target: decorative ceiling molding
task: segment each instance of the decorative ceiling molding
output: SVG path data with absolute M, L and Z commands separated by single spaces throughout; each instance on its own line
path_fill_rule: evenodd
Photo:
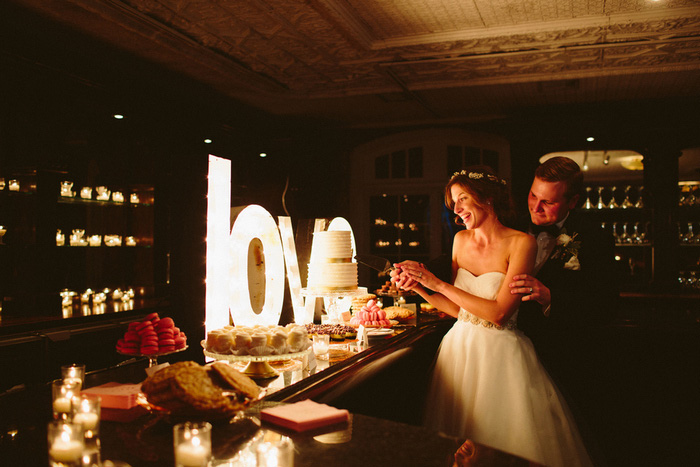
M 355 114 L 354 105 L 371 106 L 360 113 L 368 119 L 396 119 L 393 113 L 400 112 L 402 120 L 411 101 L 428 119 L 455 113 L 440 106 L 443 92 L 460 90 L 459 95 L 473 95 L 470 88 L 575 79 L 586 80 L 606 90 L 598 93 L 590 86 L 577 87 L 581 99 L 620 99 L 650 91 L 636 80 L 615 79 L 625 75 L 655 75 L 656 87 L 667 88 L 666 95 L 700 96 L 700 0 L 668 0 L 662 3 L 645 0 L 596 1 L 586 0 L 266 0 L 11 0 L 144 58 L 194 78 L 225 95 L 273 113 L 288 114 L 297 112 L 342 120 Z M 692 84 L 678 88 L 674 75 L 683 72 L 683 80 Z M 613 90 L 608 86 L 634 86 L 634 88 Z M 391 95 L 403 95 L 407 99 L 386 99 Z M 464 102 L 465 118 L 469 108 L 472 102 Z M 509 88 L 507 93 L 531 91 Z M 550 95 L 542 103 L 557 102 Z M 439 100 L 431 93 L 441 91 Z

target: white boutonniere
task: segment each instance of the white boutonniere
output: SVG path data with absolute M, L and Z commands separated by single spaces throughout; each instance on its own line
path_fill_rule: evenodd
M 550 257 L 554 259 L 560 258 L 565 261 L 564 268 L 570 270 L 580 270 L 580 263 L 578 259 L 578 254 L 581 244 L 581 242 L 575 239 L 578 235 L 576 232 L 569 236 L 564 229 L 561 234 L 556 239 L 556 246 L 554 251 Z

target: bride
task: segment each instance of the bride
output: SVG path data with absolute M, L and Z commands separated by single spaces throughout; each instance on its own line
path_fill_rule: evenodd
M 513 211 L 505 181 L 498 178 L 490 168 L 479 166 L 456 173 L 445 187 L 445 203 L 457 215 L 456 222 L 466 228 L 455 235 L 452 256 L 453 285 L 442 281 L 416 261 L 406 261 L 396 264 L 391 278 L 400 288 L 413 290 L 432 305 L 458 319 L 443 339 L 439 349 L 428 397 L 426 422 L 431 428 L 499 449 L 547 466 L 592 465 L 565 401 L 538 360 L 532 342 L 516 328 L 520 296 L 511 294 L 508 284 L 516 274 L 531 274 L 536 252 L 536 242 L 530 235 L 509 228 L 501 224 Z

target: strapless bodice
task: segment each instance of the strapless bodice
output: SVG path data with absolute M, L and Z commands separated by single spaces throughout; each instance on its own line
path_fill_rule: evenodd
M 457 273 L 454 285 L 459 288 L 473 295 L 493 301 L 496 297 L 505 277 L 505 273 L 498 271 L 492 271 L 476 276 L 466 269 L 460 268 Z M 458 316 L 458 320 L 499 330 L 513 330 L 517 329 L 517 311 L 513 314 L 508 322 L 502 326 L 476 316 L 461 308 Z

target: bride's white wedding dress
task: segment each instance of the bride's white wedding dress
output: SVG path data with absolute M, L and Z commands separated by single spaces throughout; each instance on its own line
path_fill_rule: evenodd
M 572 416 L 563 398 L 540 363 L 530 340 L 516 328 L 517 311 L 506 325 L 500 327 L 460 309 L 458 320 L 443 339 L 437 357 L 429 394 L 426 421 L 431 428 L 508 452 L 550 467 L 565 466 L 592 465 Z M 456 287 L 483 298 L 494 299 L 505 277 L 503 272 L 490 272 L 475 276 L 465 269 L 459 269 L 455 282 Z

